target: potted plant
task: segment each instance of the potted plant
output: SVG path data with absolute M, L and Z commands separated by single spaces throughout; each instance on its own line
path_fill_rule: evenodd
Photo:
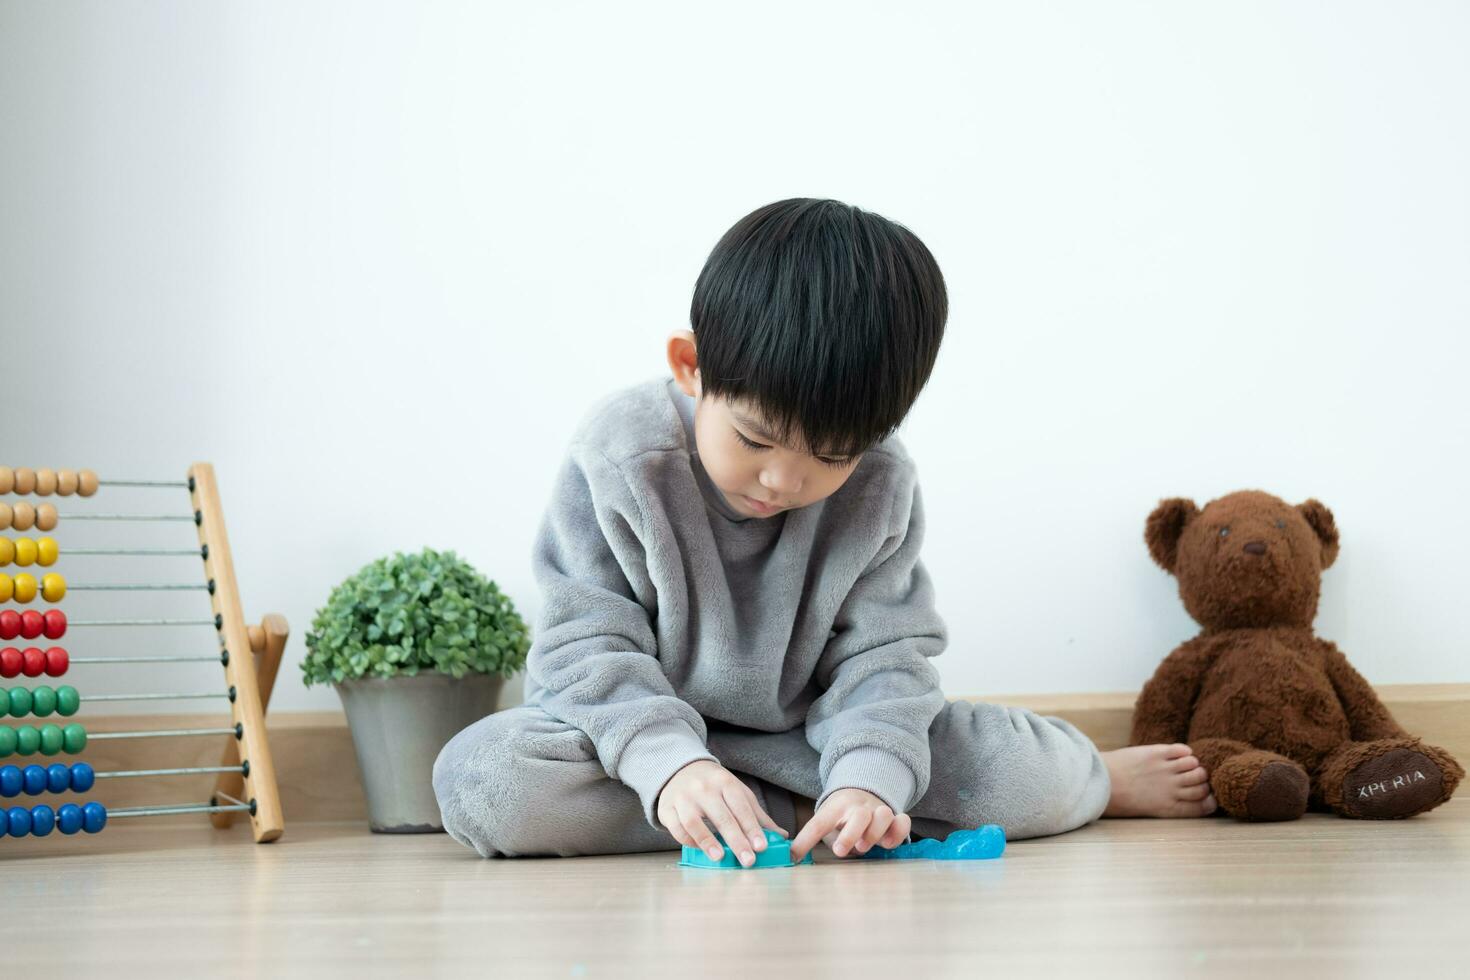
M 451 551 L 439 552 L 426 548 L 419 554 L 396 553 L 372 562 L 338 585 L 315 617 L 305 639 L 308 652 L 301 665 L 305 684 L 333 683 L 344 705 L 368 802 L 370 828 L 376 832 L 430 832 L 444 829 L 431 781 L 433 763 L 442 746 L 461 729 L 495 711 L 504 680 L 524 665 L 530 642 L 527 628 L 511 601 L 497 587 Z

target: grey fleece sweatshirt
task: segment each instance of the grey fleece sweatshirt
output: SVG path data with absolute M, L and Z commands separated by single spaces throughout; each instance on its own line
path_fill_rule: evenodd
M 706 718 L 762 732 L 784 732 L 803 725 L 807 742 L 820 753 L 821 805 L 836 788 L 861 787 L 902 813 L 924 795 L 930 780 L 929 726 L 946 703 L 932 659 L 947 645 L 947 627 L 935 609 L 932 582 L 920 560 L 924 521 L 915 465 L 893 435 L 867 451 L 840 489 L 822 501 L 765 518 L 742 516 L 726 503 L 699 460 L 693 433 L 693 400 L 664 376 L 626 387 L 598 400 L 578 423 L 534 542 L 532 565 L 544 598 L 528 654 L 524 700 L 588 734 L 607 773 L 635 790 L 654 829 L 658 793 L 677 770 L 697 759 L 718 760 L 706 748 Z

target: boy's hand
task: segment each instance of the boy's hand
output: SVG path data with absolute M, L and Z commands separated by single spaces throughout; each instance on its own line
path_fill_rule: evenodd
M 682 845 L 700 847 L 715 861 L 724 857 L 720 844 L 705 823 L 706 818 L 711 822 L 743 866 L 750 867 L 755 861 L 754 853 L 766 848 L 763 826 L 788 835 L 760 806 L 758 800 L 746 784 L 723 766 L 706 759 L 688 763 L 668 780 L 657 798 L 656 815 L 659 821 Z
M 793 864 L 798 863 L 820 841 L 826 841 L 836 856 L 846 858 L 855 847 L 859 853 L 866 853 L 874 844 L 891 849 L 904 842 L 910 832 L 911 820 L 907 814 L 897 814 L 877 796 L 867 791 L 855 788 L 845 788 L 833 792 L 793 840 L 790 851 Z

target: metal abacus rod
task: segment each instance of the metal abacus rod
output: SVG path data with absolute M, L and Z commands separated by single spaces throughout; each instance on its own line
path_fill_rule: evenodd
M 215 660 L 225 666 L 228 691 L 100 695 L 81 697 L 68 688 L 67 713 L 75 712 L 82 701 L 135 701 L 224 697 L 231 703 L 232 728 L 190 728 L 88 733 L 77 723 L 65 727 L 66 751 L 80 751 L 86 740 L 229 735 L 237 745 L 226 751 L 241 760 L 235 764 L 149 769 L 93 774 L 100 777 L 218 774 L 215 796 L 209 802 L 113 809 L 112 817 L 204 812 L 222 827 L 237 813 L 250 813 L 259 843 L 277 838 L 282 829 L 272 763 L 263 730 L 263 712 L 285 637 L 283 620 L 247 630 L 242 620 L 212 466 L 196 463 L 186 481 L 100 480 L 90 471 L 11 470 L 0 466 L 0 492 L 91 495 L 100 486 L 188 488 L 194 508 L 192 515 L 58 513 L 51 505 L 0 504 L 0 528 L 52 530 L 60 519 L 192 522 L 198 529 L 199 549 L 68 549 L 68 553 L 130 556 L 197 555 L 205 562 L 205 585 L 145 583 L 73 585 L 73 591 L 207 591 L 214 607 L 213 619 L 78 620 L 75 626 L 153 626 L 214 625 L 221 641 L 219 656 L 144 656 L 84 657 L 69 661 L 77 664 L 204 661 Z M 65 833 L 100 831 L 109 817 L 106 809 L 96 802 L 80 807 L 70 803 L 53 812 L 49 806 L 0 808 L 0 834 L 45 836 L 54 826 Z M 42 725 L 40 734 L 30 726 L 0 730 L 0 747 L 7 754 L 19 742 L 21 755 L 37 749 L 52 755 L 64 740 L 59 725 Z M 61 575 L 47 574 L 44 589 L 38 590 L 33 576 L 23 573 L 0 583 L 3 598 L 27 603 L 41 591 L 47 601 L 58 602 L 67 590 Z M 19 631 L 29 640 L 45 632 L 48 639 L 58 638 L 66 627 L 27 613 L 25 618 L 0 612 L 0 639 L 13 639 Z M 39 542 L 23 541 L 23 555 L 0 550 L 0 566 L 15 556 L 18 565 L 35 562 L 38 543 L 44 550 L 41 565 L 52 565 L 59 551 L 54 541 L 43 539 Z M 65 650 L 29 648 L 24 652 L 24 673 L 36 677 L 42 670 L 38 658 L 60 654 L 60 673 L 69 663 Z M 228 649 L 263 648 L 260 684 L 250 659 L 232 664 Z M 9 712 L 31 704 L 31 691 L 23 688 L 14 690 Z M 15 649 L 5 649 L 3 676 L 15 676 Z M 57 763 L 46 770 L 28 765 L 25 776 L 34 784 L 36 771 L 54 774 L 67 768 Z M 36 715 L 50 714 L 58 696 L 47 687 L 45 710 L 36 709 Z M 225 791 L 236 784 L 248 803 Z M 19 630 L 5 616 L 21 620 Z

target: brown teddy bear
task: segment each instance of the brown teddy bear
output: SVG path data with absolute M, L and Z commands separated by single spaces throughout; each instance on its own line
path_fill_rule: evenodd
M 1313 635 L 1321 572 L 1334 562 L 1340 541 L 1330 509 L 1312 498 L 1296 508 L 1265 492 L 1243 490 L 1210 502 L 1201 510 L 1190 499 L 1164 499 L 1147 519 L 1145 539 L 1153 560 L 1176 577 L 1185 607 L 1204 630 L 1169 654 L 1142 690 L 1133 717 L 1131 743 L 1186 742 L 1207 770 L 1214 795 L 1222 811 L 1247 821 L 1295 820 L 1309 807 L 1355 818 L 1404 818 L 1430 810 L 1450 797 L 1465 772 L 1449 754 L 1406 733 L 1335 645 Z

